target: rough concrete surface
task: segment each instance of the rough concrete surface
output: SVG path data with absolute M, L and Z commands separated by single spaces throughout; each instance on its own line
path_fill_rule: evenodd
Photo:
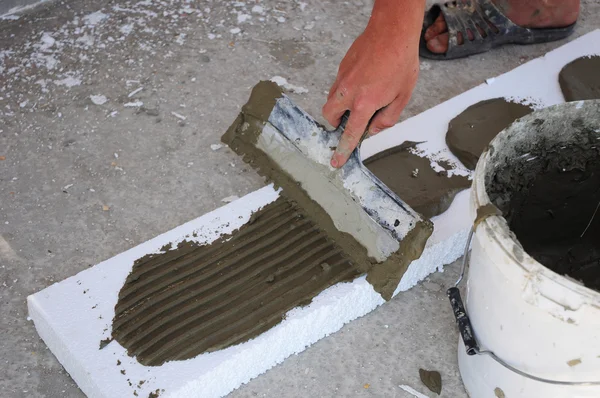
M 248 193 L 263 185 L 262 180 L 227 148 L 211 149 L 246 101 L 251 87 L 259 80 L 279 75 L 309 92 L 293 95 L 300 105 L 317 117 L 344 53 L 366 24 L 371 5 L 369 1 L 266 1 L 256 2 L 164 0 L 160 1 L 76 0 L 44 4 L 18 20 L 0 20 L 0 271 L 0 397 L 79 397 L 80 391 L 38 337 L 26 313 L 26 296 L 220 206 L 223 198 Z M 463 397 L 455 356 L 457 335 L 442 288 L 453 280 L 449 271 L 406 293 L 234 392 L 233 397 L 355 396 L 410 397 L 397 386 L 405 383 L 426 394 L 418 378 L 419 366 L 442 372 L 444 397 Z M 465 60 L 446 62 L 422 61 L 419 84 L 402 118 L 410 117 L 562 44 L 558 42 L 527 47 L 510 46 Z M 597 27 L 600 5 L 596 0 L 584 0 L 576 37 Z

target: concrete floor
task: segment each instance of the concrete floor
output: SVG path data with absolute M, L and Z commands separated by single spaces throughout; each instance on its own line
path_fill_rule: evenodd
M 222 205 L 222 199 L 231 195 L 241 196 L 263 186 L 261 179 L 227 148 L 212 150 L 257 81 L 279 75 L 310 91 L 293 97 L 314 116 L 318 115 L 345 51 L 367 23 L 371 1 L 253 1 L 165 0 L 159 1 L 81 0 L 48 4 L 19 19 L 0 21 L 0 356 L 0 397 L 80 397 L 81 392 L 42 342 L 27 317 L 26 296 Z M 426 394 L 418 376 L 419 367 L 441 371 L 444 380 L 442 397 L 465 397 L 456 365 L 457 332 L 443 291 L 456 277 L 456 265 L 404 294 L 232 393 L 232 397 L 356 396 L 411 397 L 397 386 L 404 383 Z M 473 58 L 449 62 L 422 62 L 419 84 L 402 118 L 412 116 L 558 46 L 561 42 L 527 47 L 511 46 Z M 586 0 L 575 38 L 599 26 L 600 2 Z M 91 95 L 105 95 L 107 102 L 99 106 L 91 100 Z M 140 101 L 144 106 L 125 106 Z

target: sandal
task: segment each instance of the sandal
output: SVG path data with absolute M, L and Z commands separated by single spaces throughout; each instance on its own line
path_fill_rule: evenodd
M 548 42 L 563 39 L 570 35 L 574 30 L 575 23 L 563 28 L 526 28 L 516 25 L 509 19 L 489 0 L 459 0 L 433 6 L 425 15 L 420 42 L 420 56 L 431 59 L 446 60 L 466 57 L 475 54 L 482 53 L 505 44 L 530 44 Z M 426 31 L 434 22 L 441 12 L 444 16 L 449 34 L 449 45 L 446 53 L 434 53 L 427 49 L 424 37 Z M 463 44 L 458 44 L 458 33 L 462 34 Z

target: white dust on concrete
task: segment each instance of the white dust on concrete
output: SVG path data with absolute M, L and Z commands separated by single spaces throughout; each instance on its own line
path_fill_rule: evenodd
M 289 83 L 287 79 L 281 76 L 275 76 L 270 79 L 270 80 L 285 90 L 291 92 L 298 94 L 303 94 L 308 93 L 308 89 L 305 88 L 301 86 L 294 85 L 290 83 Z
M 429 397 L 417 391 L 411 387 L 407 385 L 399 385 L 399 389 L 400 388 L 408 393 L 412 395 L 416 398 L 429 398 Z

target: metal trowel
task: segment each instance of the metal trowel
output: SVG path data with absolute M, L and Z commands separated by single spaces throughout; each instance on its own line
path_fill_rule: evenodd
M 348 254 L 355 262 L 363 263 L 367 278 L 384 298 L 389 299 L 410 262 L 420 256 L 433 229 L 432 223 L 415 211 L 390 190 L 362 164 L 358 147 L 346 164 L 338 170 L 330 167 L 330 160 L 345 126 L 344 122 L 334 131 L 327 131 L 283 93 L 274 82 L 261 82 L 253 88 L 250 98 L 233 124 L 223 136 L 222 141 L 260 173 L 283 189 L 283 194 L 308 210 L 315 220 Z

